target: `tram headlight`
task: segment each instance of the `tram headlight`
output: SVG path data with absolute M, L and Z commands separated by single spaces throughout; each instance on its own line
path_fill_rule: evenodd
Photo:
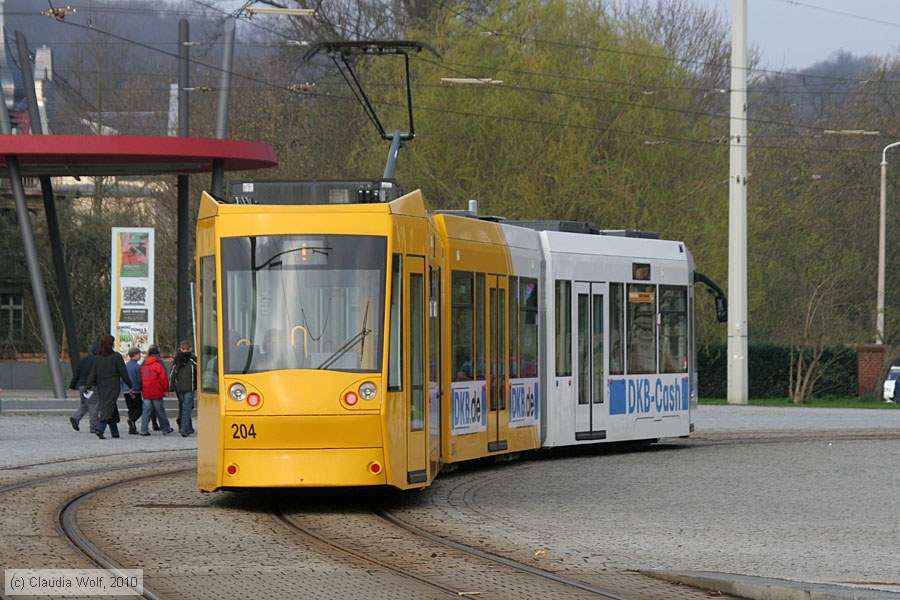
M 377 393 L 377 388 L 374 383 L 370 382 L 364 382 L 359 388 L 359 396 L 364 400 L 372 400 L 376 397 Z
M 247 396 L 247 389 L 243 384 L 239 383 L 234 383 L 229 389 L 229 395 L 234 401 L 241 402 L 245 400 Z

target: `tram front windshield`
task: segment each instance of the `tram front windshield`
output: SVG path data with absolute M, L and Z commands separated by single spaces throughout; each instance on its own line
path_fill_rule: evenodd
M 226 374 L 246 373 L 288 369 L 325 369 L 361 372 L 380 371 L 382 362 L 386 247 L 386 237 L 347 235 L 284 235 L 226 238 L 222 240 L 223 297 L 225 341 L 222 345 Z

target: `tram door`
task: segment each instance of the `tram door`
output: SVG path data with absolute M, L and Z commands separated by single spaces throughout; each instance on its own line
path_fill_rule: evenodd
M 488 452 L 505 451 L 508 447 L 507 437 L 509 421 L 507 399 L 508 386 L 506 368 L 508 364 L 506 326 L 508 311 L 506 302 L 507 298 L 508 278 L 494 275 L 488 275 L 486 283 L 488 298 L 487 322 L 485 328 L 488 333 L 487 340 L 487 366 L 488 420 L 487 424 L 488 434 Z
M 424 262 L 422 257 L 406 256 L 408 284 L 407 289 L 408 298 L 406 305 L 409 310 L 405 313 L 408 353 L 407 367 L 409 371 L 407 380 L 409 384 L 408 389 L 407 479 L 408 483 L 421 483 L 427 481 L 427 436 L 425 407 L 426 389 L 426 348 L 425 337 L 426 308 Z
M 575 307 L 576 345 L 576 440 L 585 440 L 606 439 L 606 424 L 605 415 L 608 414 L 604 395 L 605 387 L 605 345 L 604 300 L 607 285 L 602 283 L 576 282 L 574 288 L 576 299 Z

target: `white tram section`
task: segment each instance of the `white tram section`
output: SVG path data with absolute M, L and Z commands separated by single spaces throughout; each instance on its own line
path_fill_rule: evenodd
M 518 331 L 517 340 L 518 356 L 511 356 L 508 362 L 509 374 L 509 428 L 541 426 L 541 393 L 539 381 L 540 349 L 540 304 L 543 258 L 537 231 L 509 225 L 501 225 L 507 243 L 514 276 L 510 278 L 508 298 L 511 305 L 509 319 L 512 324 L 514 310 L 518 313 Z M 535 338 L 532 345 L 526 341 L 528 328 L 524 325 L 526 320 L 535 325 Z M 525 352 L 525 346 L 533 348 L 533 352 Z M 516 355 L 515 349 L 510 348 L 510 353 Z M 511 335 L 514 325 L 509 324 Z M 536 310 L 529 310 L 533 306 Z
M 545 309 L 542 315 L 542 397 L 542 447 L 688 436 L 692 429 L 691 407 L 696 405 L 693 348 L 693 259 L 682 242 L 613 235 L 541 231 L 537 233 L 542 248 L 544 269 L 541 283 Z

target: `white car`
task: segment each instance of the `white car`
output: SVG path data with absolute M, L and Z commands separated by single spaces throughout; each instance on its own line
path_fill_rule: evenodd
M 884 382 L 883 387 L 883 397 L 885 402 L 891 403 L 895 402 L 895 390 L 897 381 L 900 376 L 900 366 L 892 366 L 887 377 Z

